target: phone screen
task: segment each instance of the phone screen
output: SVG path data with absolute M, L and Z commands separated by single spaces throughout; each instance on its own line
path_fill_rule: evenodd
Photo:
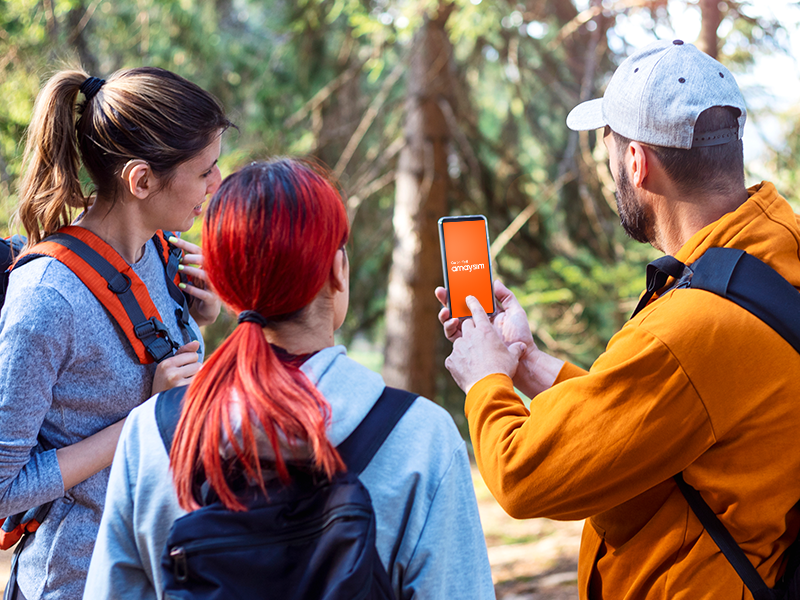
M 487 221 L 481 214 L 461 217 L 444 217 L 439 220 L 439 227 L 445 283 L 448 293 L 451 316 L 458 318 L 472 316 L 466 302 L 466 295 L 472 295 L 478 299 L 486 312 L 491 315 L 495 312 Z

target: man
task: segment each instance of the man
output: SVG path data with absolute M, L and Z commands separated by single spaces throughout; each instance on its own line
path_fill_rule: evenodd
M 588 372 L 546 354 L 533 343 L 525 314 L 513 294 L 498 282 L 494 288 L 504 310 L 491 324 L 477 300 L 467 298 L 474 318 L 460 323 L 444 307 L 439 316 L 454 349 L 445 364 L 467 396 L 465 408 L 478 466 L 489 488 L 508 513 L 518 518 L 586 519 L 579 561 L 579 597 L 596 599 L 751 598 L 742 581 L 695 516 L 672 478 L 677 472 L 701 494 L 770 587 L 785 570 L 785 551 L 800 530 L 800 512 L 794 506 L 800 498 L 800 454 L 794 443 L 800 431 L 800 355 L 771 328 L 736 304 L 707 291 L 664 287 L 616 334 Z M 745 189 L 741 137 L 746 115 L 742 96 L 729 70 L 692 46 L 679 40 L 654 43 L 630 56 L 615 72 L 603 97 L 578 106 L 568 115 L 567 126 L 577 130 L 603 129 L 623 227 L 631 236 L 691 265 L 710 247 L 739 248 L 765 261 L 798 288 L 800 284 L 800 226 L 791 208 L 768 182 Z M 513 386 L 532 398 L 528 412 Z M 444 303 L 445 291 L 437 287 L 437 297 Z

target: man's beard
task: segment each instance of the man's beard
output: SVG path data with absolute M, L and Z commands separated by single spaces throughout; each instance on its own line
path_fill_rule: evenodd
M 617 189 L 615 196 L 621 224 L 627 235 L 638 242 L 645 243 L 653 243 L 654 226 L 652 212 L 644 208 L 638 201 L 634 190 L 624 169 L 618 169 L 616 185 Z

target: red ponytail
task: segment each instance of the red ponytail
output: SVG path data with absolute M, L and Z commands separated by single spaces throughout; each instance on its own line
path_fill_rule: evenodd
M 329 277 L 336 252 L 347 239 L 349 228 L 345 209 L 337 190 L 315 170 L 297 160 L 283 159 L 272 162 L 253 164 L 228 177 L 209 203 L 203 230 L 204 266 L 212 285 L 226 305 L 236 313 L 251 309 L 276 322 L 291 319 L 315 298 Z M 283 453 L 294 445 L 307 445 L 314 467 L 329 477 L 345 466 L 327 437 L 325 428 L 331 412 L 326 400 L 297 367 L 279 360 L 258 324 L 242 322 L 209 359 L 189 387 L 170 456 L 179 503 L 187 511 L 200 507 L 193 488 L 198 473 L 203 475 L 225 506 L 236 511 L 245 509 L 229 486 L 221 452 L 225 435 L 235 453 L 235 464 L 264 489 L 255 431 L 263 429 L 272 446 L 277 473 L 284 482 L 290 480 Z

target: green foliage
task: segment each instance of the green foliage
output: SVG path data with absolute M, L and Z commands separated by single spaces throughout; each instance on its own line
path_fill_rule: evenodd
M 788 51 L 788 46 L 784 36 L 785 32 L 780 22 L 751 16 L 752 10 L 755 3 L 742 2 L 729 0 L 719 3 L 725 25 L 730 30 L 726 32 L 724 43 L 721 49 L 722 55 L 719 60 L 742 67 L 752 66 L 754 62 L 754 57 L 765 52 L 778 51 Z
M 612 335 L 621 327 L 634 308 L 636 299 L 644 288 L 644 266 L 659 254 L 651 248 L 629 242 L 625 260 L 612 264 L 598 260 L 590 251 L 582 250 L 573 258 L 558 256 L 549 263 L 528 271 L 527 281 L 515 289 L 518 299 L 527 308 L 535 337 L 539 343 L 561 357 L 588 369 Z
M 23 135 L 41 82 L 64 64 L 81 64 L 93 75 L 106 76 L 123 67 L 158 65 L 189 78 L 219 96 L 239 128 L 225 135 L 220 163 L 224 175 L 249 161 L 282 154 L 310 154 L 333 169 L 346 197 L 353 227 L 348 252 L 351 268 L 351 309 L 339 337 L 343 342 L 382 344 L 383 316 L 393 240 L 394 171 L 403 134 L 405 90 L 403 76 L 414 50 L 414 32 L 446 6 L 438 0 L 140 0 L 130 3 L 101 0 L 0 0 L 0 229 L 4 234 L 16 201 Z M 533 202 L 535 209 L 496 258 L 497 274 L 519 293 L 538 341 L 564 358 L 588 367 L 628 316 L 643 286 L 644 266 L 656 253 L 627 239 L 619 227 L 602 148 L 594 134 L 578 136 L 565 128 L 566 113 L 582 99 L 601 94 L 603 83 L 621 59 L 614 51 L 626 45 L 621 31 L 615 30 L 617 16 L 645 10 L 655 24 L 668 21 L 667 0 L 636 7 L 617 2 L 587 19 L 576 7 L 595 3 L 564 1 L 456 0 L 446 26 L 455 51 L 449 61 L 457 82 L 447 103 L 452 115 L 450 151 L 450 209 L 453 214 L 486 214 L 494 240 Z M 747 3 L 729 1 L 722 12 L 729 32 L 722 61 L 746 63 L 756 45 L 781 45 L 778 25 L 749 17 Z M 784 192 L 798 189 L 800 118 L 788 119 L 793 148 L 775 158 Z M 442 369 L 441 399 L 463 426 L 462 397 Z M 235 323 L 226 315 L 205 332 L 209 349 L 217 347 Z M 199 242 L 199 223 L 186 237 Z M 609 38 L 622 42 L 609 49 Z
M 784 114 L 780 117 L 782 129 L 785 133 L 786 147 L 773 150 L 772 170 L 779 175 L 775 183 L 779 192 L 787 198 L 796 211 L 800 211 L 800 111 L 795 107 Z

